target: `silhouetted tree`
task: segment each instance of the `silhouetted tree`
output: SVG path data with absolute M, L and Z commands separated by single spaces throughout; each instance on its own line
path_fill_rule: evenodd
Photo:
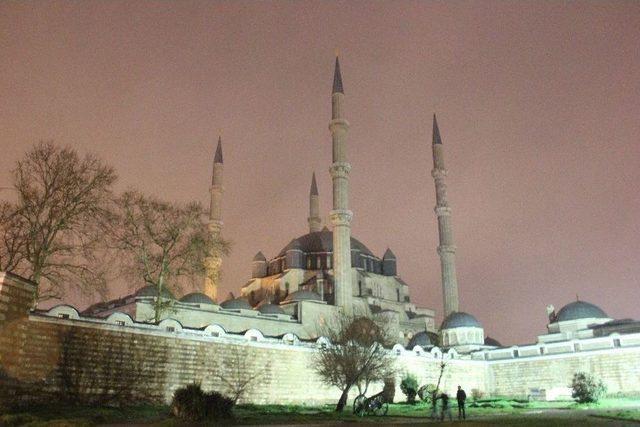
M 225 387 L 224 393 L 230 397 L 234 404 L 247 395 L 253 388 L 264 376 L 266 372 L 270 367 L 269 364 L 258 367 L 252 365 L 252 361 L 247 347 L 234 347 L 225 351 L 222 356 L 222 361 L 218 369 L 213 375 L 221 381 Z
M 21 274 L 38 284 L 38 300 L 61 299 L 69 288 L 88 294 L 97 292 L 103 295 L 106 291 L 105 272 L 102 263 L 97 262 L 96 252 L 99 248 L 100 234 L 96 226 L 98 219 L 108 214 L 108 203 L 111 197 L 111 187 L 116 179 L 114 170 L 92 155 L 80 157 L 76 151 L 68 147 L 60 148 L 50 142 L 41 142 L 35 146 L 18 162 L 13 172 L 13 187 L 18 198 L 15 203 L 4 202 L 0 207 L 0 268 Z
M 130 190 L 116 200 L 114 217 L 104 226 L 112 248 L 119 253 L 119 262 L 121 271 L 134 280 L 157 287 L 157 295 L 163 295 L 163 290 L 180 288 L 185 284 L 191 284 L 202 279 L 204 272 L 204 259 L 215 252 L 226 254 L 229 250 L 229 243 L 221 238 L 209 232 L 203 219 L 204 213 L 202 206 L 198 203 L 190 203 L 184 206 L 159 200 Z M 169 308 L 170 302 L 158 297 L 155 304 L 155 322 L 159 321 L 163 312 Z
M 365 317 L 358 317 L 338 316 L 330 323 L 321 328 L 319 335 L 326 337 L 331 343 L 319 347 L 315 357 L 314 368 L 325 383 L 339 388 L 342 392 L 341 396 L 336 406 L 336 411 L 342 411 L 347 403 L 348 395 L 352 387 L 362 382 L 383 381 L 394 373 L 394 360 L 386 348 L 390 343 L 389 335 L 384 327 Z

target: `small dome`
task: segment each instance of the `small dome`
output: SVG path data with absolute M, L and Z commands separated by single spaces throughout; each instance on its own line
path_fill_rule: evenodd
M 277 305 L 269 303 L 267 303 L 259 306 L 257 309 L 261 314 L 285 314 L 283 310 Z
M 312 301 L 322 301 L 320 295 L 315 292 L 311 291 L 304 290 L 300 290 L 290 294 L 285 298 L 284 302 L 293 302 L 309 300 Z
M 425 330 L 414 335 L 410 340 L 407 348 L 410 350 L 414 348 L 417 345 L 421 346 L 423 349 L 427 347 L 432 345 L 431 339 Z
M 220 306 L 225 309 L 240 309 L 251 310 L 252 308 L 251 306 L 246 299 L 240 298 L 236 298 L 234 299 L 228 300 L 221 303 Z
M 484 343 L 485 345 L 489 346 L 502 347 L 502 344 L 498 341 L 495 339 L 490 337 L 486 337 Z
M 560 309 L 557 315 L 556 321 L 567 321 L 590 318 L 608 318 L 607 314 L 601 309 L 595 305 L 584 301 L 576 301 L 566 305 Z
M 186 303 L 199 304 L 214 304 L 214 302 L 206 295 L 202 293 L 194 292 L 186 295 L 181 298 L 180 302 Z
M 446 317 L 441 326 L 441 329 L 449 329 L 461 327 L 471 327 L 482 328 L 481 324 L 478 321 L 475 317 L 467 313 L 463 312 L 453 312 Z
M 266 259 L 262 252 L 260 251 L 254 256 L 253 260 L 254 262 L 265 261 L 266 261 Z
M 156 286 L 152 285 L 148 285 L 142 288 L 141 288 L 136 292 L 135 297 L 154 297 L 158 295 L 158 290 Z M 165 287 L 163 287 L 162 296 L 169 299 L 174 299 L 174 297 L 170 291 Z
M 396 260 L 396 256 L 395 255 L 388 247 L 383 256 L 383 260 Z

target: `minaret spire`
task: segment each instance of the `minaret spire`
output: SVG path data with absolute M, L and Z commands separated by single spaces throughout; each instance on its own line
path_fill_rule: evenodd
M 313 172 L 311 182 L 309 198 L 309 218 L 308 216 L 309 231 L 310 233 L 317 232 L 321 231 L 322 227 L 322 223 L 319 212 L 319 197 L 315 174 Z
M 218 163 L 223 164 L 222 145 L 221 136 L 219 136 L 218 141 L 218 142 L 214 158 L 214 164 Z
M 441 277 L 443 290 L 444 310 L 444 317 L 448 316 L 451 312 L 457 312 L 459 304 L 455 262 L 455 256 L 456 248 L 454 244 L 451 226 L 451 210 L 448 204 L 445 179 L 447 173 L 444 162 L 443 147 L 435 113 L 433 119 L 433 138 L 432 142 L 433 158 L 434 167 L 432 171 L 432 176 L 435 182 L 436 196 L 436 203 L 435 212 L 438 220 L 439 240 L 439 245 L 437 249 L 441 262 Z
M 222 204 L 222 196 L 224 191 L 223 184 L 223 165 L 222 142 L 220 135 L 214 157 L 213 166 L 212 178 L 210 190 L 210 206 L 208 228 L 212 242 L 216 240 L 220 239 L 221 231 L 223 225 L 221 212 Z M 217 291 L 219 283 L 219 271 L 221 263 L 221 259 L 220 254 L 215 251 L 213 244 L 204 262 L 205 266 L 205 276 L 203 293 L 210 297 L 213 301 L 217 301 Z
M 339 57 L 336 55 L 334 74 L 333 87 L 332 94 L 339 93 L 345 94 L 344 93 L 342 79 L 340 69 Z
M 333 210 L 329 213 L 333 227 L 333 264 L 335 304 L 341 308 L 346 315 L 353 315 L 353 306 L 352 302 L 353 292 L 351 280 L 351 227 L 352 213 L 348 208 L 348 179 L 351 166 L 348 162 L 346 152 L 346 136 L 349 128 L 349 124 L 343 115 L 344 92 L 338 57 L 336 56 L 333 84 L 332 99 L 332 118 L 329 125 L 332 137 L 332 156 L 333 162 L 330 170 L 333 186 Z

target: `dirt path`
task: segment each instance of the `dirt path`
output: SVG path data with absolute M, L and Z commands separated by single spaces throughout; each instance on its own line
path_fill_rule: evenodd
M 356 425 L 379 425 L 405 427 L 415 427 L 429 425 L 482 427 L 499 425 L 500 426 L 595 426 L 628 427 L 640 427 L 640 422 L 611 419 L 596 415 L 603 411 L 588 410 L 545 409 L 543 410 L 532 410 L 514 414 L 506 414 L 475 416 L 471 416 L 465 421 L 456 420 L 443 422 L 422 418 L 393 417 L 375 418 L 356 423 L 352 422 L 335 422 L 289 425 L 280 425 L 275 427 L 318 427 Z

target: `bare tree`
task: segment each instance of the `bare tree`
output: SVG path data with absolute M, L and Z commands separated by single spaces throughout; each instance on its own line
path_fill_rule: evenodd
M 386 348 L 390 343 L 389 335 L 383 325 L 378 324 L 366 317 L 356 317 L 338 316 L 333 323 L 322 328 L 319 335 L 326 337 L 331 343 L 319 347 L 315 357 L 314 368 L 325 383 L 339 388 L 342 392 L 335 411 L 342 411 L 346 405 L 349 392 L 353 386 L 366 385 L 371 382 L 382 381 L 394 373 L 393 359 Z
M 0 202 L 0 271 L 16 271 L 23 260 L 25 245 L 27 238 L 27 227 L 22 216 L 17 215 L 18 209 L 16 205 L 6 202 Z
M 269 368 L 269 364 L 258 367 L 252 366 L 247 348 L 235 347 L 224 352 L 220 369 L 214 373 L 214 377 L 219 378 L 226 388 L 225 393 L 233 400 L 234 404 L 240 400 L 264 377 L 265 373 Z
M 169 289 L 179 289 L 202 279 L 204 272 L 204 259 L 213 252 L 224 254 L 229 252 L 229 243 L 208 231 L 203 218 L 204 211 L 200 203 L 190 203 L 184 206 L 159 200 L 130 190 L 116 200 L 115 214 L 104 227 L 112 248 L 120 254 L 119 262 L 122 272 L 132 279 L 157 288 L 157 295 L 155 303 L 155 323 L 160 320 L 163 312 L 167 310 L 169 302 L 160 297 Z
M 108 213 L 107 206 L 111 196 L 110 189 L 116 178 L 115 171 L 92 155 L 87 155 L 82 158 L 72 148 L 60 148 L 49 142 L 41 142 L 31 149 L 17 164 L 13 172 L 13 185 L 18 197 L 16 204 L 3 203 L 0 209 L 1 236 L 0 249 L 0 268 L 13 271 L 27 277 L 38 284 L 38 300 L 60 299 L 70 287 L 85 294 L 96 291 L 104 296 L 106 289 L 105 273 L 96 256 L 100 236 L 96 227 L 96 220 Z

